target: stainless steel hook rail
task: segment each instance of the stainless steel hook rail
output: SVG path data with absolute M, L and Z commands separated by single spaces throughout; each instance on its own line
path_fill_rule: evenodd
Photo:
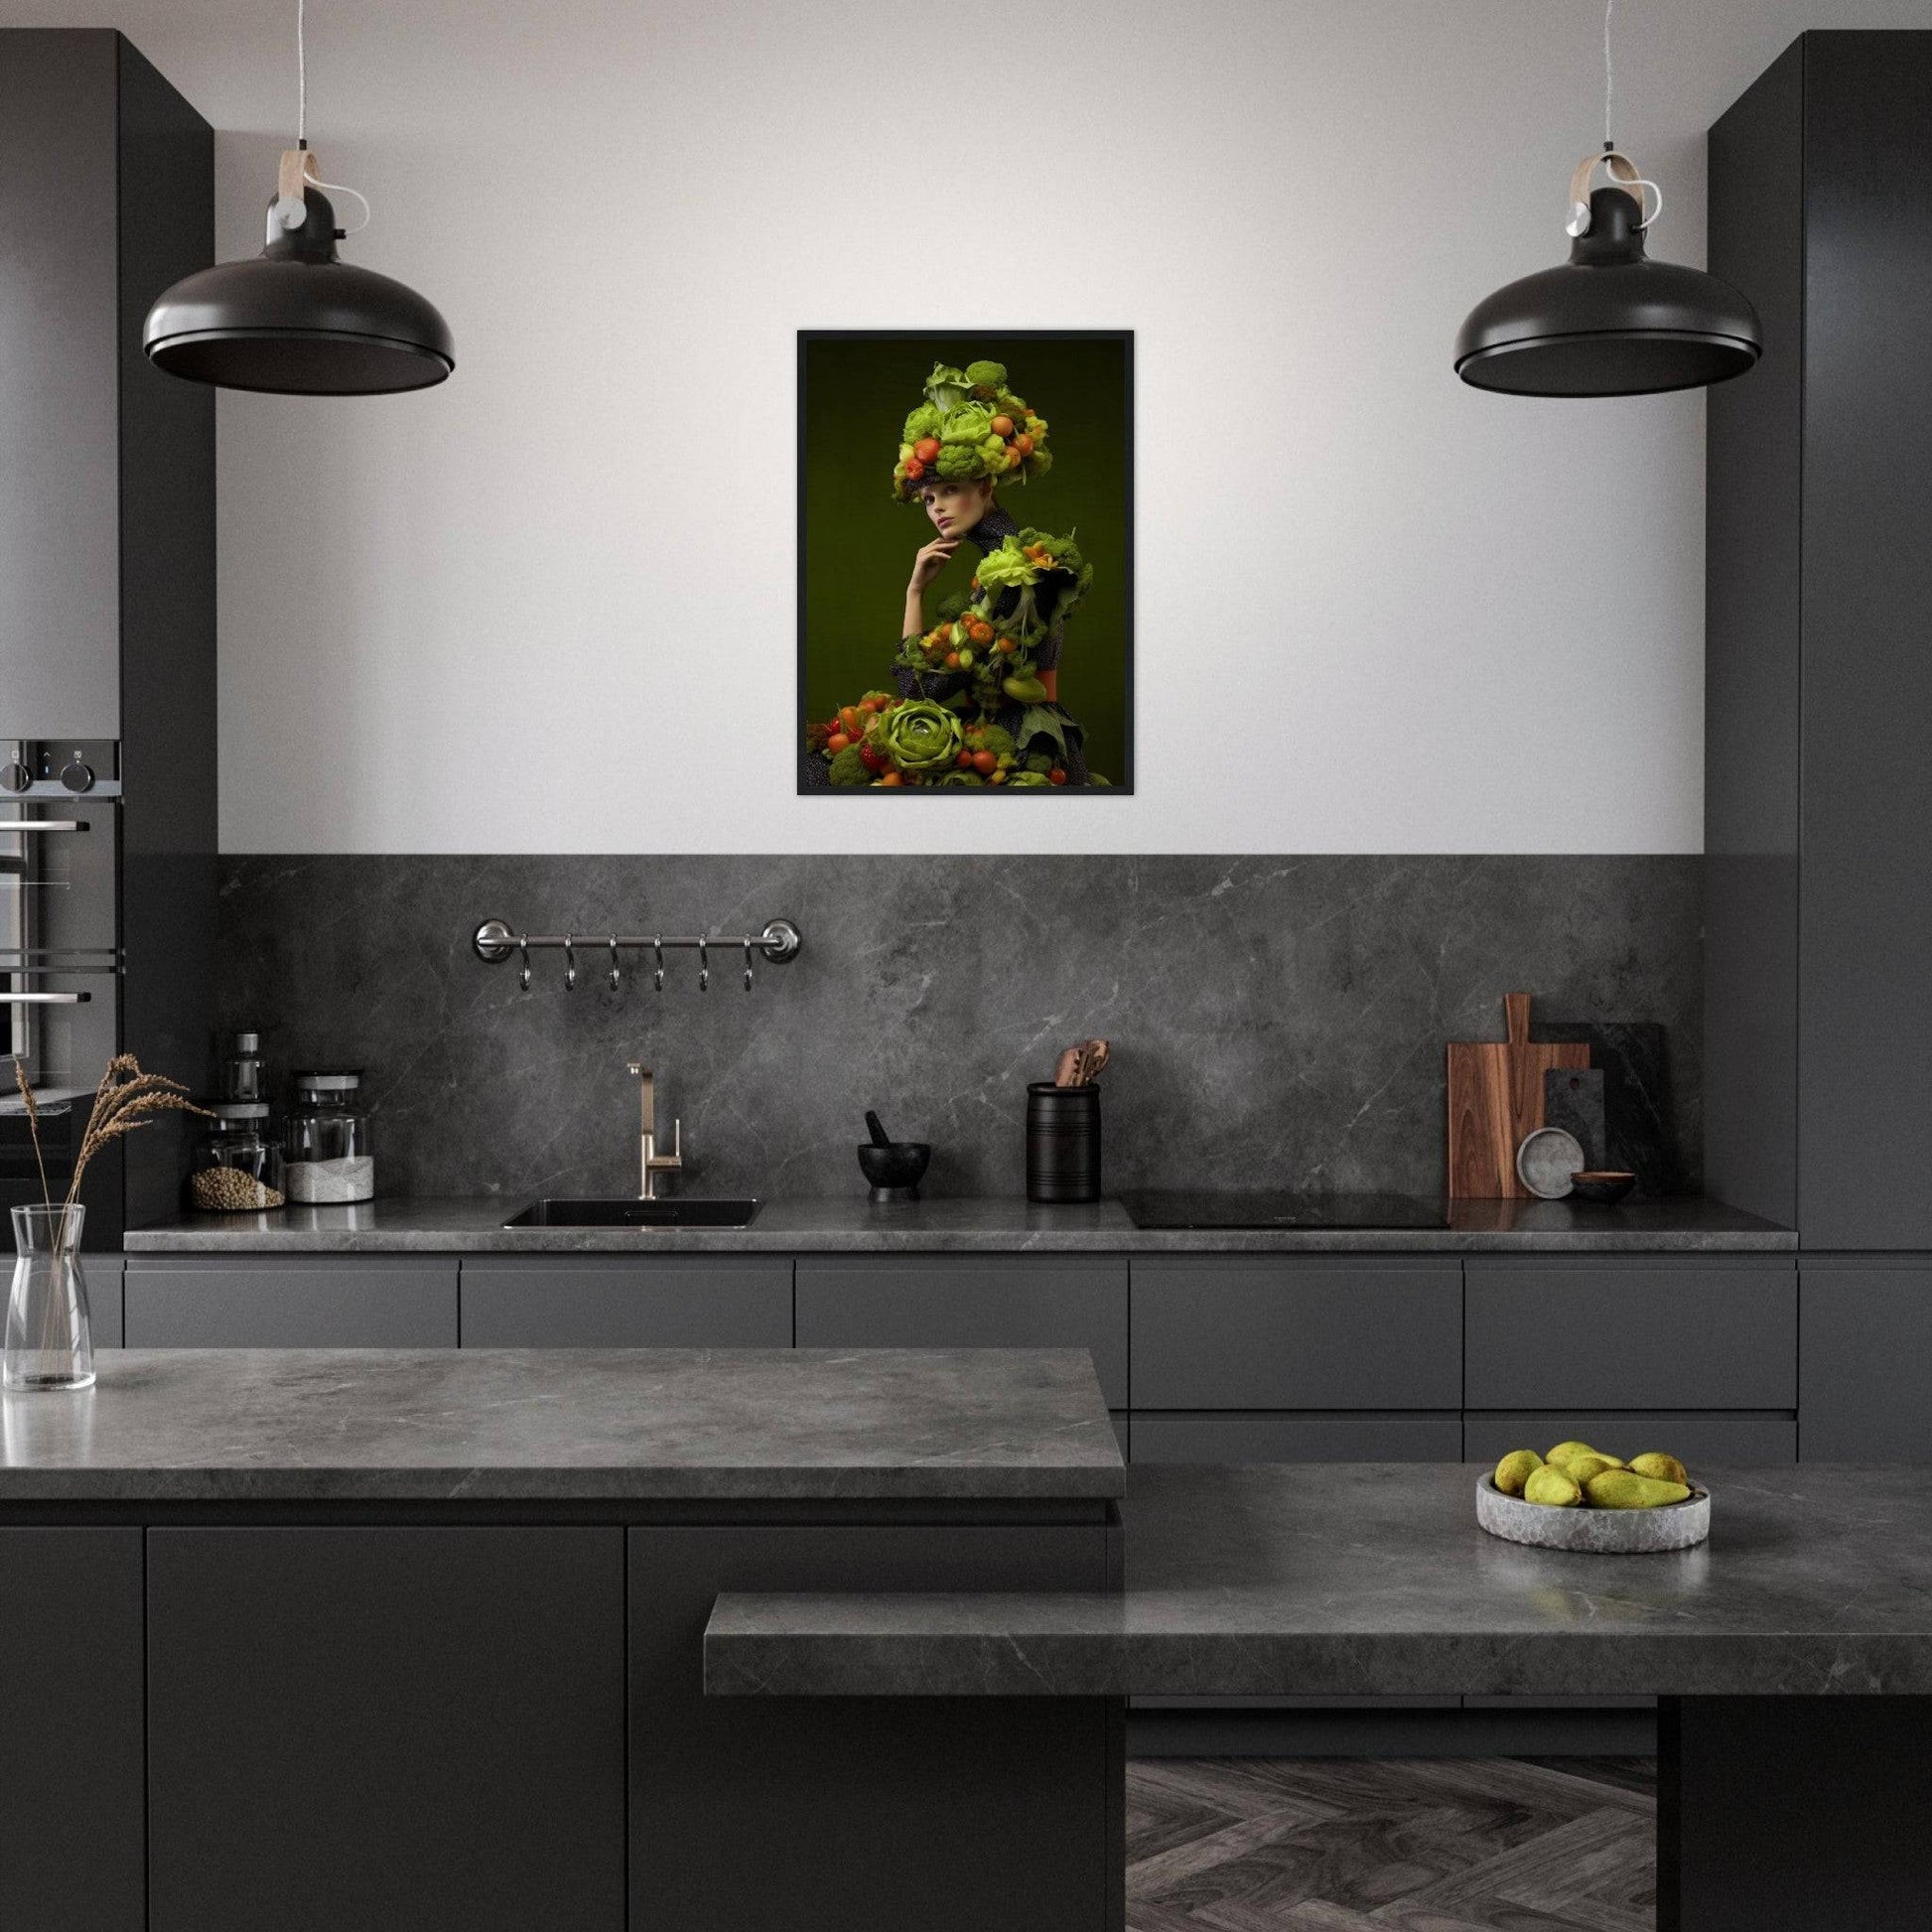
M 531 983 L 529 952 L 534 949 L 563 950 L 566 962 L 565 989 L 573 990 L 577 981 L 577 950 L 581 945 L 608 954 L 608 985 L 616 991 L 621 983 L 621 951 L 652 954 L 654 989 L 663 992 L 665 949 L 697 950 L 700 958 L 699 990 L 708 990 L 710 976 L 709 949 L 715 947 L 743 950 L 745 991 L 752 991 L 754 952 L 774 964 L 784 964 L 796 957 L 802 946 L 802 936 L 796 924 L 785 918 L 771 919 L 758 934 L 725 936 L 628 935 L 579 931 L 559 934 L 518 933 L 500 918 L 482 921 L 472 936 L 473 949 L 481 960 L 493 965 L 518 956 L 520 986 L 527 992 Z

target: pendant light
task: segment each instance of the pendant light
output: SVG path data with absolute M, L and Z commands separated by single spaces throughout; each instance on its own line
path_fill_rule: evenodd
M 1663 192 L 1615 147 L 1610 131 L 1613 88 L 1609 27 L 1614 0 L 1606 0 L 1604 20 L 1605 135 L 1602 154 L 1585 157 L 1571 180 L 1569 232 L 1573 238 L 1570 261 L 1506 285 L 1475 306 L 1457 333 L 1453 365 L 1463 381 L 1482 389 L 1524 395 L 1584 397 L 1651 393 L 1717 384 L 1749 370 L 1762 352 L 1759 321 L 1749 301 L 1728 283 L 1703 271 L 1647 258 L 1644 235 L 1662 211 Z M 1609 180 L 1592 191 L 1590 184 L 1600 166 Z M 1656 200 L 1645 216 L 1646 189 Z
M 366 227 L 369 205 L 356 191 L 322 182 L 306 139 L 306 56 L 303 0 L 297 0 L 298 144 L 281 155 L 276 197 L 268 208 L 266 243 L 257 258 L 219 264 L 182 279 L 158 297 L 145 322 L 144 348 L 154 365 L 180 377 L 234 389 L 300 394 L 374 394 L 428 387 L 445 379 L 454 367 L 453 338 L 444 318 L 425 298 L 395 279 L 339 260 L 336 244 L 344 235 L 325 188 L 360 203 Z

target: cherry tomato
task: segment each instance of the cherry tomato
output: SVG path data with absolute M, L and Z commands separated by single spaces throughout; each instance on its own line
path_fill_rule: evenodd
M 969 762 L 981 775 L 989 775 L 995 772 L 997 765 L 997 759 L 995 754 L 989 750 L 983 750 L 969 756 L 962 753 L 961 763 Z
M 887 770 L 879 781 L 885 787 L 901 787 L 904 781 L 902 776 L 897 770 Z
M 957 757 L 956 763 L 959 768 L 971 768 L 975 762 L 974 755 L 968 751 L 962 750 Z
M 905 474 L 908 482 L 919 482 L 924 475 L 925 465 L 915 457 L 907 462 L 905 466 Z
M 1004 654 L 1013 654 L 1019 647 L 1017 640 L 1010 636 L 1005 636 L 997 639 L 996 648 Z
M 929 465 L 935 462 L 940 453 L 940 444 L 937 439 L 928 437 L 920 439 L 913 447 L 913 460 L 922 465 Z
M 1050 785 L 1064 785 L 1067 781 L 1067 774 L 1065 770 L 1055 766 L 1049 772 L 1048 776 Z
M 858 705 L 850 705 L 842 708 L 839 715 L 842 728 L 848 736 L 857 739 L 864 731 L 864 714 Z
M 949 669 L 958 669 L 961 664 L 961 653 L 955 649 L 946 652 L 944 659 L 945 666 Z
M 863 743 L 860 748 L 862 760 L 868 768 L 876 772 L 883 770 L 888 762 L 885 756 L 869 743 Z
M 1033 437 L 1025 432 L 1014 438 L 1014 448 L 1024 457 L 1032 453 L 1035 446 Z
M 1002 413 L 992 418 L 991 427 L 993 433 L 1003 438 L 1012 437 L 1015 427 L 1012 419 Z
M 834 755 L 842 752 L 850 746 L 853 741 L 843 732 L 833 733 L 827 742 L 827 751 Z

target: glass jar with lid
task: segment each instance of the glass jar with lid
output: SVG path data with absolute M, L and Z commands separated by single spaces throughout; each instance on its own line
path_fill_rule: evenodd
M 264 1077 L 259 1034 L 251 1030 L 223 1035 L 218 1069 L 219 1097 L 224 1100 L 239 1102 L 267 1101 L 268 1095 Z
M 375 1186 L 368 1117 L 360 1102 L 361 1072 L 353 1069 L 313 1069 L 293 1074 L 297 1102 L 289 1117 L 285 1137 L 287 1190 L 293 1201 L 318 1204 L 356 1202 L 373 1198 Z
M 287 1199 L 281 1146 L 269 1127 L 270 1107 L 264 1102 L 212 1101 L 212 1118 L 197 1146 L 186 1187 L 188 1205 L 195 1210 L 222 1212 L 257 1211 L 282 1207 Z

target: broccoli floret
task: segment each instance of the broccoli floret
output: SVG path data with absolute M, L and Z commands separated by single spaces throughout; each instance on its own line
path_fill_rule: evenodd
M 963 372 L 965 382 L 971 387 L 996 394 L 1007 387 L 1008 372 L 1005 366 L 990 360 L 978 360 L 968 364 Z
M 849 746 L 833 758 L 828 775 L 831 785 L 841 787 L 855 787 L 870 784 L 874 774 L 865 762 L 858 746 Z
M 1025 761 L 1025 769 L 1030 772 L 1047 775 L 1052 770 L 1054 761 L 1050 755 L 1036 753 L 1028 756 Z
M 926 437 L 939 435 L 943 422 L 943 416 L 940 410 L 928 402 L 913 409 L 906 418 L 902 430 L 902 441 L 907 445 L 913 445 Z
M 1015 755 L 1017 749 L 1012 735 L 996 724 L 988 723 L 968 728 L 966 738 L 969 748 L 975 751 L 985 750 L 994 753 L 997 758 L 1009 758 Z

